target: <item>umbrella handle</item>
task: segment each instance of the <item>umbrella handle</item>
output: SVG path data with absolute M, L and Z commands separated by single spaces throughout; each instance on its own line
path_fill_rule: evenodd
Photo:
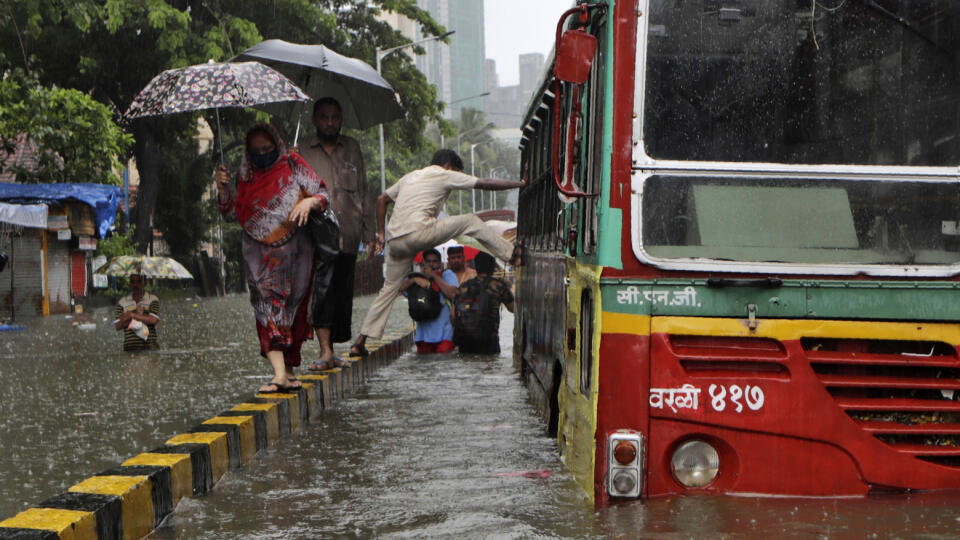
M 297 128 L 296 126 L 295 137 L 293 142 L 293 146 L 297 146 L 297 145 L 299 134 L 301 124 L 301 120 L 298 115 Z
M 219 152 L 220 160 L 220 165 L 224 166 L 223 150 L 222 145 L 222 136 L 220 120 L 219 113 L 219 109 L 215 109 L 216 118 L 217 124 L 217 136 Z

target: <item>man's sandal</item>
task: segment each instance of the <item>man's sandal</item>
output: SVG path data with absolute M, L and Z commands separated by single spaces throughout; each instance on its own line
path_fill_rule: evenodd
M 361 346 L 353 345 L 350 349 L 348 357 L 365 357 L 369 356 L 369 353 L 365 347 L 366 346 Z

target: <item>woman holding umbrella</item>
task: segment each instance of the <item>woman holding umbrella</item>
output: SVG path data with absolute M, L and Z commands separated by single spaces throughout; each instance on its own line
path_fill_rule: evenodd
M 266 356 L 274 371 L 274 377 L 259 388 L 259 392 L 279 392 L 295 390 L 303 385 L 294 377 L 294 368 L 301 364 L 300 351 L 303 342 L 312 337 L 308 317 L 309 291 L 311 286 L 314 251 L 311 239 L 305 228 L 310 212 L 326 210 L 328 202 L 325 186 L 305 161 L 296 153 L 289 153 L 276 128 L 266 123 L 253 125 L 246 137 L 246 151 L 238 173 L 236 191 L 230 191 L 230 172 L 221 166 L 216 175 L 219 210 L 228 219 L 236 219 L 244 230 L 242 249 L 262 356 Z

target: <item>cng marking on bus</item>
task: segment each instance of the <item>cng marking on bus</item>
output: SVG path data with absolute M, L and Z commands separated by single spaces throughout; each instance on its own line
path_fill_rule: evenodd
M 642 305 L 646 302 L 652 305 L 702 307 L 702 305 L 697 299 L 697 292 L 694 286 L 688 286 L 681 290 L 669 290 L 665 289 L 655 290 L 642 290 L 635 286 L 630 286 L 624 289 L 619 289 L 616 291 L 618 304 Z
M 741 413 L 746 408 L 754 411 L 758 411 L 763 408 L 765 401 L 765 393 L 759 386 L 743 385 L 721 385 L 711 384 L 707 389 L 710 399 L 705 405 L 716 412 L 724 412 L 729 406 L 732 413 Z M 677 413 L 681 409 L 699 410 L 700 398 L 702 389 L 688 383 L 678 388 L 650 388 L 648 402 L 651 407 L 657 409 L 669 408 L 672 412 Z

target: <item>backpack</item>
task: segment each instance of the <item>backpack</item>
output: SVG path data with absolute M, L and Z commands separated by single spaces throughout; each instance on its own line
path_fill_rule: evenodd
M 416 283 L 406 289 L 408 304 L 408 311 L 410 316 L 413 320 L 418 322 L 429 321 L 437 318 L 441 313 L 443 306 L 439 291 L 433 289 L 433 287 L 425 288 Z M 413 272 L 407 276 L 408 279 L 416 277 L 426 278 L 426 276 L 417 272 Z
M 463 284 L 455 301 L 454 330 L 454 343 L 460 343 L 491 339 L 495 322 L 490 318 L 490 302 L 495 300 L 487 289 L 489 279 L 472 278 Z

